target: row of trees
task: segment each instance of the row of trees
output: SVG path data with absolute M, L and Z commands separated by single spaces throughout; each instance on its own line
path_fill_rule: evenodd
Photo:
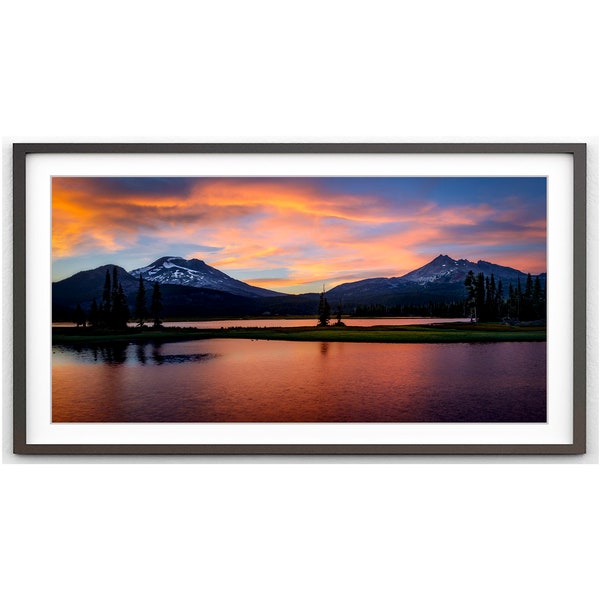
M 94 297 L 87 316 L 79 303 L 75 309 L 74 321 L 78 327 L 88 325 L 93 328 L 108 329 L 123 329 L 127 327 L 129 320 L 133 317 L 139 327 L 144 326 L 148 319 L 153 318 L 153 327 L 160 327 L 163 308 L 162 297 L 158 282 L 154 283 L 149 310 L 147 304 L 147 296 L 144 282 L 140 274 L 133 315 L 128 305 L 127 299 L 122 286 L 119 282 L 117 268 L 113 267 L 112 280 L 108 269 L 107 269 L 103 288 L 102 299 L 99 304 Z
M 521 321 L 541 320 L 546 318 L 546 293 L 541 284 L 539 276 L 533 277 L 528 273 L 524 289 L 519 278 L 515 287 L 510 283 L 506 297 L 503 287 L 502 280 L 496 282 L 493 274 L 489 277 L 479 272 L 476 276 L 473 271 L 469 271 L 464 282 L 467 293 L 467 305 L 468 315 L 474 321 L 497 321 L 505 319 Z
M 400 304 L 389 306 L 378 303 L 356 305 L 351 311 L 352 316 L 361 317 L 439 317 L 446 318 L 461 317 L 465 317 L 465 305 L 464 301 L 448 301 L 442 300 L 432 300 L 419 304 L 414 303 Z
M 466 292 L 466 300 L 432 300 L 419 304 L 398 304 L 390 306 L 379 303 L 367 304 L 359 304 L 350 310 L 351 316 L 362 317 L 414 316 L 431 317 L 470 317 L 472 321 L 491 322 L 505 320 L 525 321 L 542 320 L 546 318 L 546 293 L 538 275 L 534 278 L 528 273 L 523 287 L 520 278 L 515 285 L 509 283 L 508 290 L 505 289 L 501 280 L 496 281 L 494 275 L 486 276 L 482 273 L 477 274 L 470 270 L 464 281 Z M 323 291 L 320 296 L 318 312 L 318 326 L 328 326 L 331 316 L 331 309 Z M 337 313 L 338 323 L 341 323 L 341 302 Z
M 162 297 L 158 282 L 154 282 L 149 313 L 146 304 L 146 293 L 143 279 L 140 274 L 138 290 L 136 296 L 135 318 L 139 327 L 143 326 L 146 320 L 150 317 L 153 319 L 153 327 L 157 328 L 161 326 L 162 322 L 160 318 L 163 310 Z

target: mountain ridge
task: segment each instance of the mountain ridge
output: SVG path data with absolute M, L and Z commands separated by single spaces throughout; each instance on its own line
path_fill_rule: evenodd
M 453 259 L 449 256 L 440 254 L 430 262 L 425 265 L 406 274 L 399 278 L 405 281 L 414 281 L 422 284 L 440 280 L 450 283 L 463 282 L 468 271 L 472 271 L 476 274 L 482 271 L 486 277 L 494 274 L 495 278 L 510 280 L 526 277 L 526 274 L 514 268 L 496 264 L 488 261 L 480 260 L 473 262 L 466 259 Z
M 118 282 L 123 288 L 130 311 L 135 307 L 136 297 L 139 287 L 139 278 L 131 275 L 121 267 L 110 264 L 79 272 L 63 280 L 52 283 L 52 318 L 54 322 L 70 320 L 77 305 L 87 312 L 95 299 L 98 305 L 102 300 L 104 285 L 107 271 L 112 280 L 116 266 Z M 197 316 L 214 317 L 222 317 L 238 314 L 258 316 L 264 310 L 257 298 L 244 297 L 218 290 L 170 284 L 162 284 L 160 287 L 163 305 L 165 306 L 165 316 L 185 318 Z M 146 292 L 149 297 L 150 291 L 147 285 Z
M 94 299 L 101 300 L 106 270 L 112 275 L 116 267 L 119 282 L 123 287 L 129 305 L 134 307 L 140 274 L 146 283 L 159 282 L 168 316 L 193 317 L 234 315 L 243 316 L 258 316 L 264 314 L 314 314 L 318 303 L 318 293 L 286 294 L 256 287 L 235 279 L 196 258 L 188 259 L 171 256 L 164 256 L 146 266 L 128 271 L 117 265 L 111 264 L 80 272 L 52 284 L 54 320 L 67 320 L 69 314 L 79 303 L 86 311 Z M 527 275 L 519 270 L 481 260 L 474 262 L 464 259 L 456 260 L 445 254 L 440 254 L 428 263 L 402 276 L 371 278 L 340 284 L 326 292 L 330 303 L 342 303 L 346 311 L 360 305 L 376 304 L 386 306 L 426 304 L 430 302 L 462 301 L 465 295 L 464 280 L 469 270 L 489 276 L 494 275 L 496 281 L 502 280 L 506 294 L 510 283 L 516 284 L 519 278 L 524 286 Z M 545 273 L 538 275 L 545 286 Z
M 348 303 L 376 303 L 388 305 L 455 299 L 464 295 L 464 281 L 468 272 L 472 271 L 476 274 L 483 272 L 484 276 L 489 277 L 493 274 L 496 280 L 502 280 L 507 290 L 510 283 L 516 285 L 520 278 L 525 283 L 528 274 L 516 269 L 481 260 L 474 262 L 464 259 L 454 259 L 447 255 L 440 254 L 427 264 L 401 276 L 385 278 L 370 278 L 341 284 L 329 290 L 328 295 L 333 301 Z M 537 275 L 545 282 L 545 273 Z
M 196 258 L 188 259 L 172 256 L 164 256 L 143 267 L 131 270 L 129 274 L 136 277 L 141 275 L 144 280 L 161 284 L 167 284 L 180 285 L 198 288 L 207 288 L 230 293 L 246 297 L 263 297 L 285 295 L 281 293 L 254 286 L 233 278 L 219 270 L 207 264 L 202 260 Z

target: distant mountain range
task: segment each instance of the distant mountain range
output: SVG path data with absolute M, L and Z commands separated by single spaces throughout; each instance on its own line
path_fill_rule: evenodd
M 413 282 L 423 285 L 434 283 L 457 283 L 464 284 L 464 280 L 468 272 L 472 271 L 476 274 L 481 272 L 486 276 L 494 275 L 496 280 L 501 279 L 506 282 L 515 282 L 520 278 L 526 277 L 525 273 L 510 267 L 502 266 L 481 260 L 475 263 L 464 259 L 456 260 L 446 255 L 439 255 L 429 263 L 399 278 L 404 282 Z
M 446 255 L 440 255 L 429 263 L 400 277 L 374 278 L 339 285 L 328 292 L 328 297 L 337 302 L 341 300 L 345 304 L 369 304 L 374 303 L 390 306 L 401 304 L 418 304 L 430 301 L 448 301 L 464 297 L 464 281 L 468 272 L 483 273 L 485 277 L 493 274 L 497 283 L 501 279 L 506 292 L 510 283 L 516 285 L 519 280 L 524 284 L 527 274 L 513 268 L 495 264 L 481 260 L 474 262 L 464 259 L 456 260 Z M 545 273 L 539 275 L 543 287 L 545 287 Z
M 94 299 L 100 303 L 107 269 L 112 277 L 115 269 L 130 306 L 134 306 L 140 276 L 150 284 L 159 282 L 165 309 L 164 316 L 177 318 L 241 316 L 256 316 L 266 314 L 291 315 L 305 315 L 316 314 L 319 294 L 285 294 L 250 285 L 233 278 L 198 259 L 165 256 L 146 266 L 129 271 L 111 264 L 80 272 L 61 281 L 52 284 L 54 321 L 70 321 L 78 303 L 86 312 Z M 469 271 L 495 277 L 496 281 L 501 280 L 506 291 L 510 282 L 516 284 L 519 278 L 524 285 L 527 274 L 515 269 L 481 260 L 475 263 L 464 259 L 456 260 L 446 255 L 439 255 L 429 263 L 400 277 L 372 278 L 339 285 L 326 292 L 331 305 L 341 302 L 346 313 L 358 305 L 378 304 L 385 306 L 395 306 L 401 304 L 424 304 L 430 301 L 453 301 L 465 298 L 464 279 Z M 539 274 L 540 280 L 545 288 L 545 274 Z

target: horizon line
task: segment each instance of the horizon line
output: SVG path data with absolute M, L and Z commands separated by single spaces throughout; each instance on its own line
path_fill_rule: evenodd
M 440 253 L 424 264 L 401 275 L 388 276 L 382 275 L 347 281 L 336 283 L 329 291 L 341 285 L 382 278 L 386 279 L 401 278 L 428 265 L 435 260 L 439 258 L 447 258 L 455 262 L 464 261 L 475 264 L 482 262 L 500 267 L 513 269 L 520 272 L 525 276 L 529 275 L 536 277 L 547 275 L 547 271 L 543 271 L 539 273 L 528 273 L 507 265 L 502 265 L 482 259 L 475 261 L 465 258 L 456 259 L 446 254 Z M 75 272 L 52 283 L 59 283 L 79 274 L 103 268 L 117 267 L 123 270 L 129 275 L 133 272 L 147 267 L 162 259 L 198 260 L 207 266 L 217 270 L 231 278 L 231 275 L 222 270 L 212 266 L 203 259 L 195 256 L 188 258 L 182 256 L 170 255 L 163 255 L 146 265 L 129 270 L 116 263 L 108 263 Z M 259 287 L 273 292 L 278 290 L 270 290 L 254 283 L 248 283 L 256 280 L 251 279 L 246 281 L 232 277 L 233 279 L 254 287 Z M 297 293 L 283 292 L 278 292 L 290 295 L 299 295 L 307 293 L 313 293 L 318 294 L 321 292 L 301 292 Z M 325 288 L 322 278 L 318 282 Z M 309 285 L 314 282 L 307 282 L 299 285 Z

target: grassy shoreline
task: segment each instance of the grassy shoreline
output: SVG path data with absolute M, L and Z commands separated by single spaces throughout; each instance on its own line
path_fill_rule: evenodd
M 293 327 L 236 327 L 217 329 L 200 329 L 181 327 L 155 329 L 147 328 L 122 331 L 98 331 L 74 327 L 53 327 L 52 344 L 67 344 L 129 342 L 133 343 L 186 341 L 191 340 L 218 338 L 332 342 L 411 343 L 455 343 L 488 342 L 546 341 L 546 328 L 542 326 L 512 326 L 496 323 L 477 324 L 463 323 L 442 323 L 444 324 L 412 325 L 324 327 L 309 326 Z

